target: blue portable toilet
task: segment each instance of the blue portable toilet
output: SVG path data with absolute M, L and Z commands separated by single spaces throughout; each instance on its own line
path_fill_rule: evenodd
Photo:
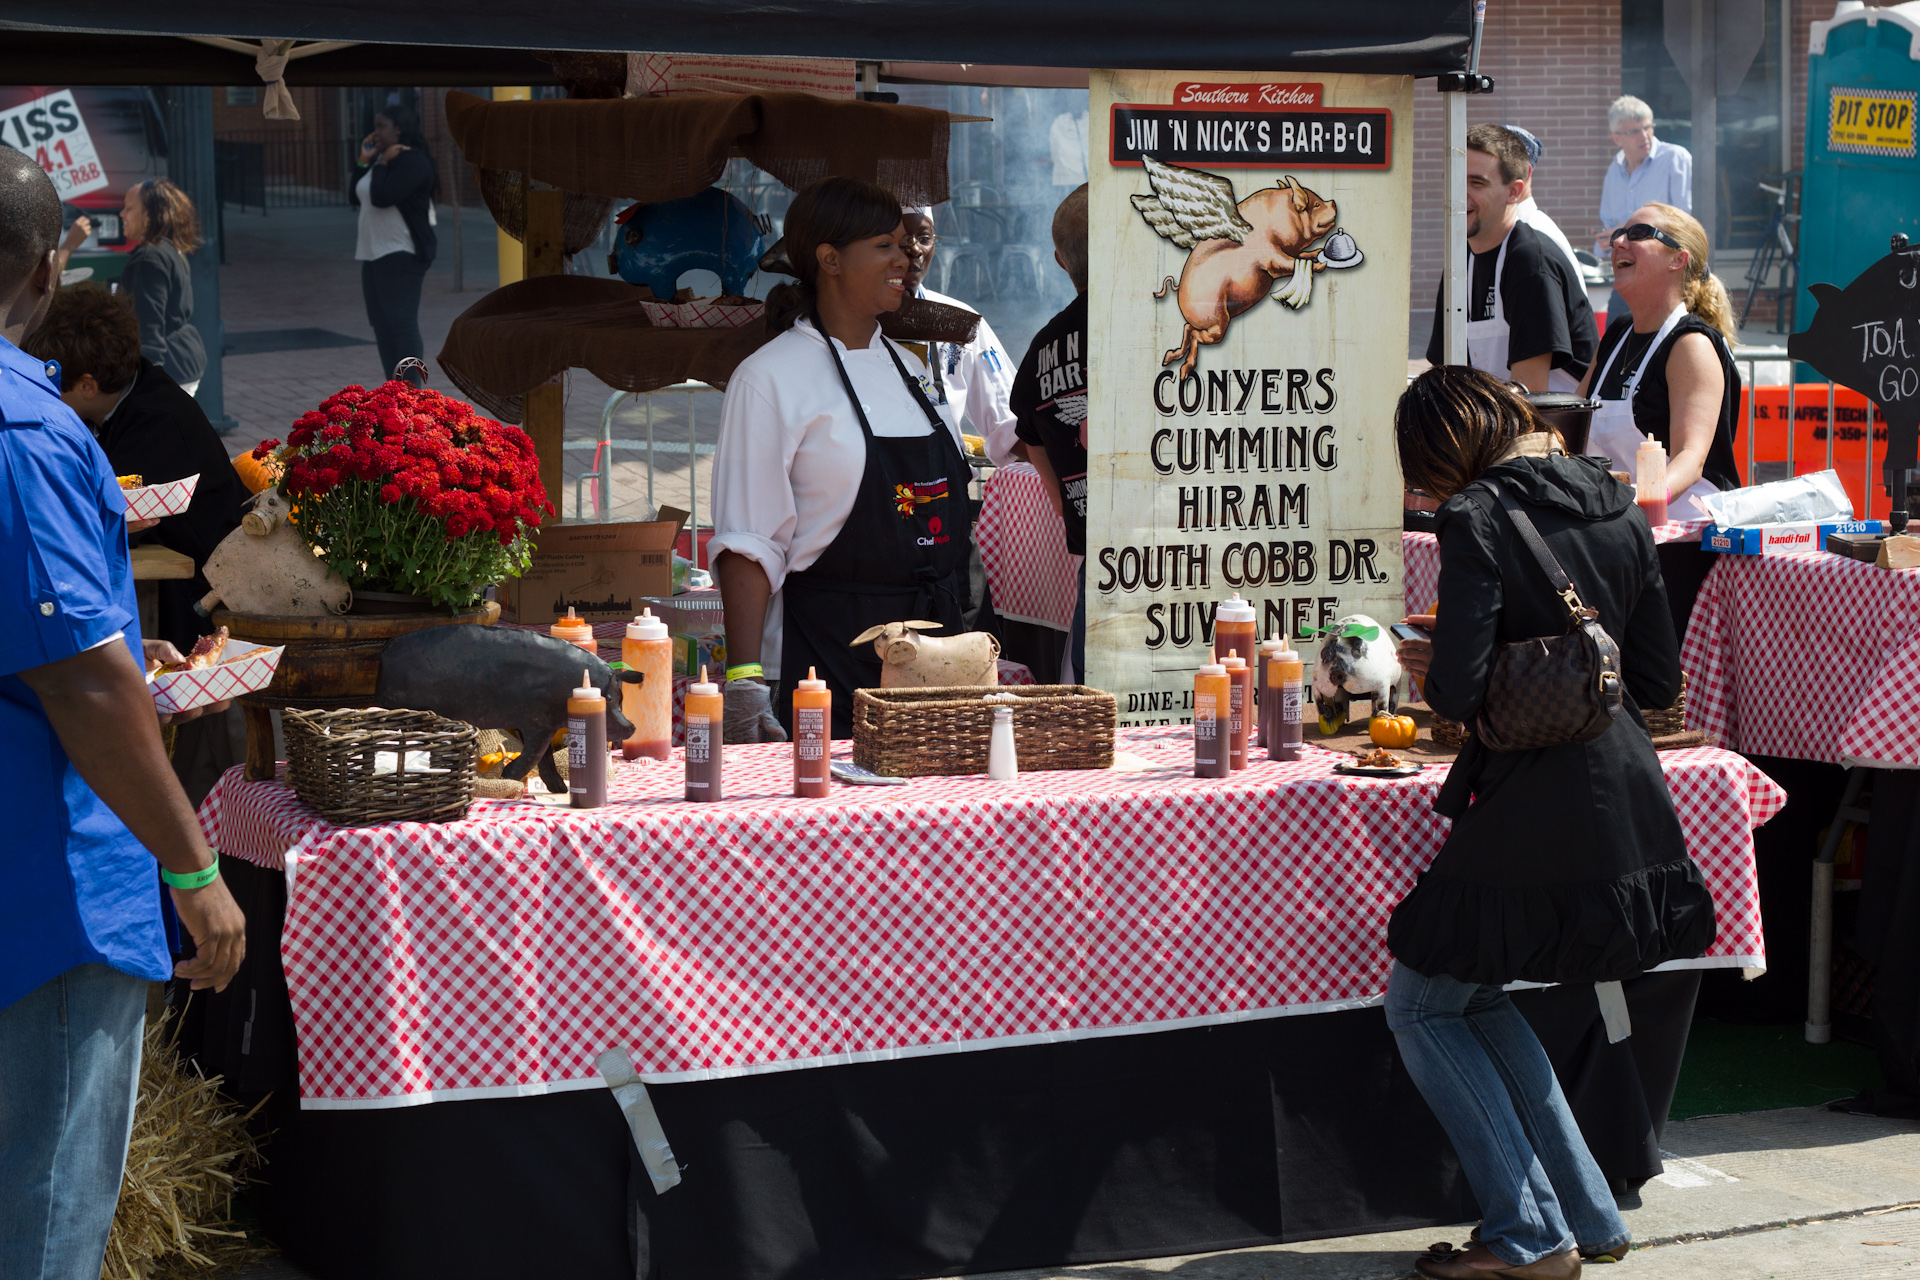
M 1888 253 L 1891 234 L 1901 232 L 1920 242 L 1920 158 L 1916 157 L 1916 96 L 1920 91 L 1920 0 L 1889 7 L 1869 8 L 1857 0 L 1839 0 L 1831 19 L 1811 24 L 1805 155 L 1799 246 L 1799 285 L 1795 329 L 1805 332 L 1818 306 L 1806 286 L 1820 281 L 1844 287 L 1869 265 Z

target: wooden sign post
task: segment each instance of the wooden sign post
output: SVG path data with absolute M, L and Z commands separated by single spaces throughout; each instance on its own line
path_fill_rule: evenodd
M 1261 637 L 1294 636 L 1354 613 L 1392 622 L 1402 616 L 1401 491 L 1391 415 L 1406 381 L 1411 189 L 1412 80 L 1385 76 L 1105 71 L 1091 77 L 1089 346 L 1088 681 L 1117 695 L 1122 725 L 1190 723 L 1193 669 L 1207 660 L 1216 606 L 1235 592 L 1255 605 Z

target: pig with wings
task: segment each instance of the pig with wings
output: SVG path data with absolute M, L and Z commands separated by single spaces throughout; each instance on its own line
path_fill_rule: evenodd
M 1153 194 L 1129 197 L 1154 232 L 1190 252 L 1178 282 L 1178 302 L 1186 324 L 1181 345 L 1165 354 L 1163 365 L 1182 359 L 1181 378 L 1193 373 L 1200 346 L 1216 344 L 1224 338 L 1231 319 L 1266 297 L 1280 278 L 1288 277 L 1277 296 L 1294 310 L 1305 306 L 1311 298 L 1313 272 L 1332 266 L 1357 265 L 1359 255 L 1344 232 L 1334 234 L 1322 248 L 1308 248 L 1315 241 L 1336 231 L 1337 206 L 1288 176 L 1238 202 L 1232 180 L 1219 175 L 1171 166 L 1144 155 L 1142 160 Z M 1164 299 L 1177 282 L 1168 275 L 1153 296 Z M 1343 253 L 1325 253 L 1338 239 Z

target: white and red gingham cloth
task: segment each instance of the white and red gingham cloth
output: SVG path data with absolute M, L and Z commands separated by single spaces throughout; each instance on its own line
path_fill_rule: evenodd
M 1714 735 L 1723 745 L 1741 752 L 1872 767 L 1920 769 L 1920 570 L 1890 570 L 1824 552 L 1797 556 L 1722 556 L 1700 587 L 1683 644 L 1682 664 L 1689 674 L 1687 724 Z
M 1227 780 L 1193 779 L 1189 730 L 1124 730 L 1122 769 L 1024 774 L 1003 784 L 979 776 L 918 778 L 900 787 L 842 787 L 822 800 L 791 799 L 791 751 L 775 744 L 726 749 L 726 801 L 684 803 L 682 762 L 639 762 L 620 770 L 607 808 L 578 812 L 531 802 L 480 801 L 462 822 L 341 829 L 325 824 L 280 783 L 250 783 L 230 769 L 201 808 L 203 828 L 224 855 L 288 871 L 282 953 L 296 1021 L 303 1107 L 376 1107 L 598 1087 L 595 1055 L 624 1046 L 648 1080 L 668 1082 L 1151 1031 L 1375 1004 L 1388 977 L 1387 916 L 1440 846 L 1448 825 L 1429 808 L 1445 769 L 1391 781 L 1334 775 L 1335 754 L 1314 749 L 1292 764 L 1261 762 Z M 1692 852 L 1714 893 L 1720 934 L 1699 967 L 1765 965 L 1750 831 L 1784 805 L 1785 793 L 1739 756 L 1707 747 L 1661 755 Z
M 975 535 L 995 611 L 1003 617 L 1068 631 L 1078 599 L 1079 563 L 1067 550 L 1061 516 L 1054 510 L 1039 472 L 1028 463 L 1018 462 L 999 469 L 986 481 Z
M 1408 614 L 1421 613 L 1436 600 L 1440 557 L 1436 534 L 1421 532 L 1403 532 L 1404 600 Z M 1662 524 L 1653 530 L 1656 544 L 1678 541 L 1699 541 L 1710 520 L 1702 519 Z

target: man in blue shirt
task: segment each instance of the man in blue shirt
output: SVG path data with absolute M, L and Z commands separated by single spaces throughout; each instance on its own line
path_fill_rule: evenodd
M 1690 213 L 1692 209 L 1692 156 L 1686 148 L 1656 139 L 1651 108 L 1642 99 L 1629 95 L 1618 98 L 1609 108 L 1610 139 L 1620 148 L 1605 174 L 1599 210 L 1600 225 L 1595 232 L 1595 252 L 1603 263 L 1611 260 L 1611 235 L 1636 210 L 1649 203 L 1665 203 Z M 1608 303 L 1607 324 L 1627 314 L 1627 305 L 1616 296 Z
M 168 763 L 146 679 L 126 537 L 125 503 L 106 458 L 76 414 L 60 402 L 58 367 L 25 355 L 17 346 L 50 300 L 58 280 L 59 200 L 49 178 L 23 153 L 0 146 L 0 734 L 12 762 L 0 908 L 0 1275 L 9 1280 L 97 1280 L 119 1192 L 137 1086 L 147 983 L 174 974 L 198 988 L 226 986 L 244 957 L 244 922 Z M 167 882 L 175 912 L 196 944 L 195 958 L 170 967 L 159 880 Z

